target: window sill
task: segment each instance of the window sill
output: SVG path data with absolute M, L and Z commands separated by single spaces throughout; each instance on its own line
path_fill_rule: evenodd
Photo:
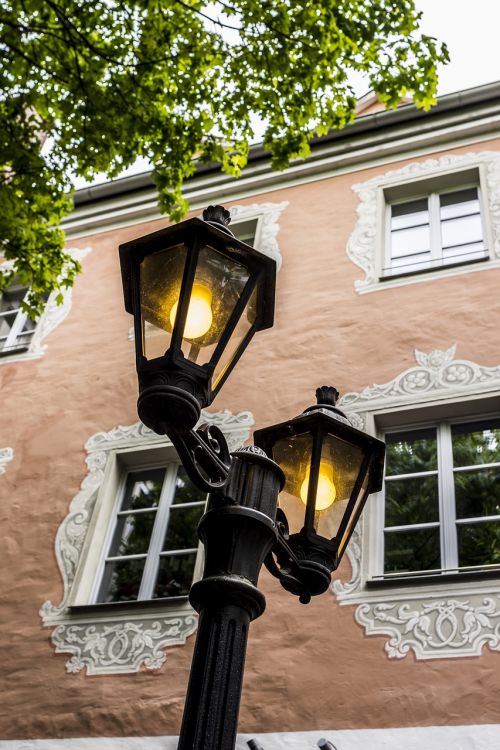
M 447 583 L 462 584 L 460 583 L 496 579 L 500 579 L 500 568 L 493 570 L 482 570 L 451 573 L 443 573 L 424 575 L 412 575 L 397 577 L 374 579 L 367 580 L 365 585 L 367 589 L 372 590 L 390 588 L 399 588 L 411 586 L 430 585 Z
M 491 260 L 487 254 L 486 256 L 471 260 L 454 263 L 448 263 L 412 271 L 388 273 L 386 275 L 379 278 L 379 282 L 382 284 L 393 279 L 395 280 L 416 277 L 424 277 L 430 274 L 443 272 L 449 269 L 450 271 L 453 269 L 465 268 L 469 266 L 476 266 Z
M 0 358 L 3 358 L 11 356 L 16 356 L 25 353 L 29 351 L 29 346 L 21 346 L 17 347 L 10 347 L 8 350 L 4 349 L 0 350 Z
M 179 597 L 159 598 L 151 600 L 111 602 L 82 605 L 73 605 L 69 607 L 70 614 L 76 616 L 80 615 L 84 616 L 89 615 L 118 615 L 122 613 L 129 613 L 137 611 L 161 610 L 165 611 L 171 609 L 188 604 L 188 596 L 177 596 Z

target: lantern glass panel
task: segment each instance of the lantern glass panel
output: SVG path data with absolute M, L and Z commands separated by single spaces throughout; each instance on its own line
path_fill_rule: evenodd
M 330 434 L 325 434 L 322 441 L 315 501 L 313 528 L 322 537 L 330 539 L 336 537 L 360 472 L 364 455 L 362 449 Z M 278 440 L 273 447 L 273 457 L 283 470 L 286 478 L 286 484 L 280 496 L 280 505 L 283 509 L 289 523 L 290 533 L 295 533 L 303 527 L 308 499 L 310 476 L 314 469 L 311 464 L 313 453 L 313 435 L 308 433 Z
M 143 347 L 144 356 L 148 359 L 153 359 L 164 355 L 170 346 L 172 330 L 169 315 L 173 305 L 178 300 L 187 256 L 187 248 L 183 243 L 143 258 L 140 268 L 140 294 Z
M 369 490 L 369 472 L 366 473 L 351 514 L 350 513 L 349 521 L 340 541 L 337 554 L 340 559 L 350 538 L 351 534 L 358 519 L 358 516 L 362 508 L 367 494 Z
M 332 538 L 336 537 L 353 491 L 363 462 L 364 454 L 361 448 L 329 434 L 324 437 L 322 446 L 318 486 L 316 497 L 316 509 L 314 521 L 314 527 L 318 534 L 327 538 Z
M 257 288 L 255 287 L 245 308 L 227 344 L 221 357 L 215 367 L 213 378 L 213 388 L 216 388 L 239 352 L 241 346 L 254 325 L 256 320 L 257 309 L 256 311 Z
M 306 507 L 300 496 L 301 484 L 309 469 L 311 459 L 313 443 L 313 436 L 309 433 L 279 439 L 272 448 L 273 458 L 283 471 L 285 475 L 285 485 L 279 496 L 279 504 L 287 518 L 290 534 L 298 533 L 304 525 Z
M 201 365 L 208 364 L 221 338 L 233 311 L 251 274 L 246 267 L 233 259 L 227 257 L 208 245 L 200 249 L 182 341 L 182 350 L 186 358 Z M 171 324 L 175 321 L 176 307 L 169 312 Z

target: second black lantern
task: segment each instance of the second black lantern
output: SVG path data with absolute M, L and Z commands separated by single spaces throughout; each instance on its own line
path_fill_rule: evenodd
M 385 449 L 384 443 L 352 426 L 335 404 L 339 393 L 332 387 L 322 387 L 317 390 L 317 404 L 306 409 L 304 413 L 287 422 L 256 431 L 254 435 L 255 444 L 261 448 L 278 464 L 285 474 L 286 484 L 278 499 L 288 527 L 286 537 L 287 548 L 292 552 L 304 590 L 309 595 L 321 594 L 330 584 L 330 575 L 338 566 L 369 494 L 381 490 Z M 283 575 L 282 582 L 285 587 L 291 578 Z M 286 554 L 280 564 L 286 568 Z M 298 592 L 294 582 L 290 590 Z

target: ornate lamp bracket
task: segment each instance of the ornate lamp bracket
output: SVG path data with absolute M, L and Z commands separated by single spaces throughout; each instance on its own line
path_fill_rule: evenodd
M 299 601 L 304 604 L 308 604 L 311 599 L 311 595 L 301 577 L 301 571 L 298 559 L 288 543 L 289 535 L 288 521 L 285 514 L 281 508 L 277 508 L 276 522 L 277 536 L 275 544 L 273 548 L 266 558 L 264 562 L 267 569 L 274 577 L 278 579 L 285 590 L 299 597 Z
M 224 488 L 228 480 L 231 463 L 230 451 L 222 431 L 216 425 L 204 425 L 196 430 L 181 433 L 172 429 L 168 430 L 168 435 L 176 449 L 184 467 L 191 481 L 203 491 L 208 492 L 219 491 Z

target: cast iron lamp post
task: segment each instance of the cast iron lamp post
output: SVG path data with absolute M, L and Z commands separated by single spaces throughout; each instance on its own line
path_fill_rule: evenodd
M 291 421 L 255 432 L 255 445 L 230 453 L 221 431 L 211 426 L 194 430 L 202 408 L 210 404 L 256 331 L 273 326 L 276 262 L 235 238 L 228 228 L 229 214 L 222 206 L 208 207 L 201 219 L 192 219 L 120 246 L 120 255 L 126 309 L 134 315 L 137 369 L 139 384 L 138 414 L 144 423 L 157 433 L 169 435 L 192 482 L 209 493 L 207 510 L 197 529 L 205 550 L 204 578 L 192 585 L 189 600 L 200 616 L 178 750 L 234 750 L 249 623 L 263 613 L 266 601 L 256 585 L 262 564 L 304 603 L 328 588 L 331 572 L 337 568 L 368 495 L 381 488 L 385 444 L 353 427 L 335 404 L 339 393 L 331 386 L 317 389 L 317 403 Z

